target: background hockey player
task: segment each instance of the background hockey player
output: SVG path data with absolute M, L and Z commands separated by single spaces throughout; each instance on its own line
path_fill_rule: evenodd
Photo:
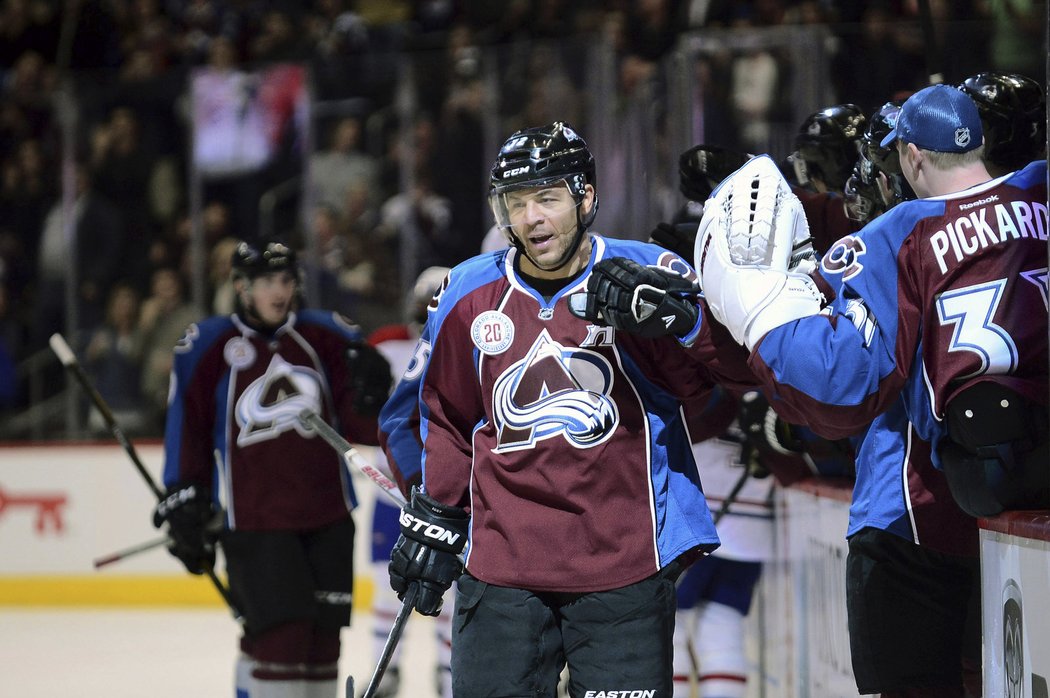
M 853 667 L 859 691 L 887 696 L 953 696 L 980 693 L 980 622 L 976 524 L 955 502 L 974 514 L 1019 493 L 984 478 L 994 466 L 1040 488 L 1046 480 L 1047 357 L 1046 352 L 1046 161 L 1038 161 L 1013 174 L 992 180 L 982 161 L 981 122 L 972 99 L 953 87 L 937 84 L 909 97 L 884 145 L 896 144 L 904 174 L 920 199 L 902 202 L 859 232 L 840 241 L 822 258 L 819 275 L 808 276 L 788 265 L 750 264 L 773 247 L 790 245 L 790 226 L 779 228 L 761 243 L 729 253 L 727 241 L 742 230 L 709 203 L 697 247 L 699 270 L 710 309 L 752 353 L 751 364 L 780 398 L 779 406 L 830 438 L 857 434 L 857 477 L 848 526 L 847 597 Z M 945 473 L 933 468 L 939 449 L 954 445 L 970 451 L 980 470 L 943 461 Z M 736 186 L 753 187 L 750 179 L 730 179 L 720 193 L 731 198 Z M 967 420 L 956 406 L 962 401 L 979 418 Z M 986 399 L 965 401 L 975 388 Z
M 671 694 L 674 581 L 684 564 L 718 545 L 680 412 L 679 399 L 701 399 L 714 383 L 697 373 L 703 359 L 715 360 L 710 327 L 681 295 L 692 290 L 689 266 L 677 255 L 644 243 L 614 240 L 587 232 L 598 207 L 594 160 L 584 140 L 565 123 L 517 131 L 505 142 L 491 172 L 491 209 L 512 243 L 508 249 L 473 258 L 454 268 L 428 319 L 416 356 L 381 416 L 385 448 L 402 483 L 422 468 L 424 489 L 415 489 L 402 517 L 425 522 L 435 537 L 420 536 L 416 526 L 404 526 L 390 563 L 391 583 L 400 594 L 419 592 L 414 607 L 423 614 L 437 614 L 445 590 L 458 578 L 453 625 L 452 674 L 454 696 L 554 695 L 562 666 L 569 666 L 569 692 L 639 690 Z M 626 256 L 625 272 L 642 274 L 648 286 L 640 300 L 658 310 L 634 313 L 627 299 L 638 285 L 619 286 L 624 303 L 614 321 L 629 324 L 638 334 L 614 332 L 573 315 L 564 299 L 587 286 L 597 261 Z M 733 386 L 751 380 L 746 370 L 729 358 L 704 370 Z M 694 344 L 689 351 L 673 337 L 645 338 L 670 331 Z M 618 267 L 594 280 L 616 285 Z M 464 574 L 456 557 L 469 537 Z
M 354 524 L 350 513 L 356 502 L 350 479 L 336 452 L 298 422 L 299 411 L 309 407 L 352 440 L 366 445 L 376 441 L 376 417 L 391 383 L 388 363 L 361 338 L 357 329 L 336 313 L 298 309 L 300 281 L 295 252 L 280 242 L 241 243 L 233 255 L 233 273 L 237 294 L 236 314 L 209 318 L 191 326 L 175 348 L 172 392 L 167 416 L 164 479 L 168 494 L 155 510 L 154 525 L 167 524 L 173 540 L 171 551 L 192 573 L 199 574 L 214 563 L 216 539 L 223 547 L 232 598 L 245 617 L 236 681 L 238 698 L 334 698 L 336 689 L 341 628 L 349 623 L 351 608 Z

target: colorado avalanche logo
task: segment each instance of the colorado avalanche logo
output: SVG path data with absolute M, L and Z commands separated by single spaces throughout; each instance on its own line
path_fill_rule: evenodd
M 312 437 L 314 433 L 301 424 L 297 416 L 305 409 L 321 413 L 321 378 L 316 372 L 303 366 L 289 364 L 279 356 L 274 356 L 266 370 L 265 374 L 255 380 L 245 389 L 236 402 L 235 411 L 236 422 L 240 429 L 237 439 L 238 445 L 243 446 L 275 438 L 290 429 L 294 429 L 307 438 Z
M 862 239 L 851 235 L 843 238 L 834 244 L 821 260 L 821 268 L 828 274 L 842 274 L 844 280 L 849 280 L 864 270 L 862 259 L 866 251 L 866 247 Z
M 526 357 L 512 365 L 495 383 L 493 401 L 494 423 L 497 431 L 497 453 L 530 448 L 539 440 L 562 436 L 576 448 L 590 448 L 610 438 L 618 423 L 618 410 L 609 395 L 613 384 L 613 371 L 608 361 L 598 353 L 574 348 L 568 349 L 553 341 L 544 330 L 537 338 Z

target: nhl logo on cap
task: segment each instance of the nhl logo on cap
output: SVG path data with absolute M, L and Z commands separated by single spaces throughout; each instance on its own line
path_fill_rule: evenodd
M 880 143 L 880 147 L 887 147 L 899 139 L 925 150 L 950 153 L 964 153 L 979 147 L 983 141 L 983 132 L 979 114 L 975 103 L 967 94 L 949 85 L 939 84 L 926 87 L 908 98 L 902 106 L 892 130 Z

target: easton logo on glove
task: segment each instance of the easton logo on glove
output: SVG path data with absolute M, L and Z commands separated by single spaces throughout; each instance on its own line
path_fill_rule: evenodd
M 462 544 L 456 545 L 462 535 L 435 523 L 414 517 L 403 509 L 400 513 L 400 525 L 407 536 L 408 532 L 419 534 L 433 541 L 446 544 L 450 548 L 463 548 Z

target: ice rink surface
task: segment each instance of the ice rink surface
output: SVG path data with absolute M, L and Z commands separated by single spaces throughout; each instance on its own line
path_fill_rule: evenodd
M 237 624 L 223 609 L 42 609 L 0 608 L 0 698 L 59 698 L 65 696 L 89 698 L 233 698 L 233 670 L 239 634 Z M 407 622 L 402 640 L 403 666 L 414 669 L 401 671 L 401 698 L 435 698 L 434 679 L 435 652 L 433 620 L 415 613 Z M 348 673 L 354 676 L 358 695 L 364 691 L 375 667 L 370 614 L 355 612 L 353 627 L 343 630 L 339 698 Z

